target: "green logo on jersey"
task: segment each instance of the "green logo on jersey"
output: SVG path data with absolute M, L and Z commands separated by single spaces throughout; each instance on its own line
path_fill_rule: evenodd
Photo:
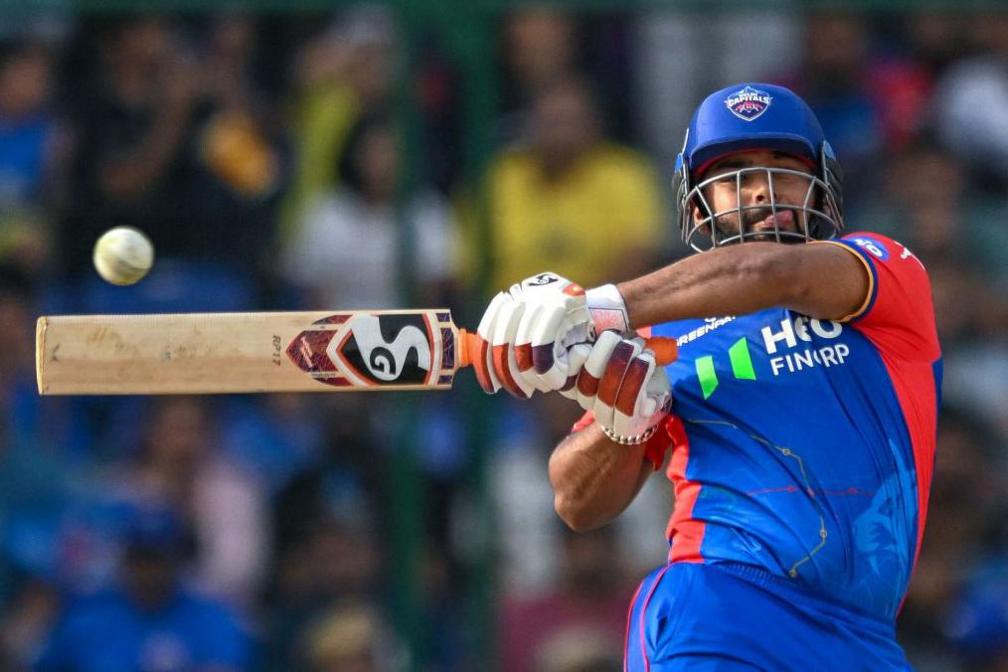
M 728 349 L 729 358 L 734 378 L 742 380 L 757 380 L 746 339 L 742 337 Z M 708 399 L 716 389 L 719 383 L 715 369 L 713 356 L 708 355 L 695 359 L 695 368 L 700 384 L 704 400 Z

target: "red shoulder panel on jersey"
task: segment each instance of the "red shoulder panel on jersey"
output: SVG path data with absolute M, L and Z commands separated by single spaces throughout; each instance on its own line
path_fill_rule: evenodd
M 838 245 L 854 254 L 865 266 L 870 276 L 870 292 L 861 308 L 843 321 L 851 321 L 853 327 L 866 335 L 884 354 L 910 360 L 933 362 L 941 356 L 936 329 L 930 283 L 926 269 L 917 257 L 903 245 L 878 233 L 855 232 L 844 236 L 838 240 L 822 242 Z

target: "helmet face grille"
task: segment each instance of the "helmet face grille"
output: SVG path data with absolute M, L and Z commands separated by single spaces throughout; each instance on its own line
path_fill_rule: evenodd
M 752 241 L 802 242 L 833 237 L 843 228 L 842 173 L 836 157 L 814 112 L 804 100 L 786 87 L 760 82 L 743 82 L 717 91 L 706 97 L 695 110 L 686 131 L 682 148 L 677 156 L 673 188 L 683 240 L 691 247 L 700 251 L 724 245 Z M 753 150 L 771 151 L 808 160 L 810 165 L 792 170 L 770 166 L 747 166 L 741 171 L 734 170 L 739 164 L 725 167 L 722 174 L 710 179 L 697 170 L 731 154 Z M 758 203 L 742 200 L 743 188 L 748 186 L 741 179 L 762 179 L 770 183 L 769 195 Z M 723 212 L 713 211 L 711 184 L 717 181 L 719 208 L 731 203 L 733 207 Z M 736 200 L 729 199 L 732 178 L 736 180 Z
M 801 243 L 835 237 L 843 227 L 838 193 L 834 186 L 810 173 L 791 169 L 757 166 L 728 171 L 706 178 L 693 187 L 683 174 L 678 176 L 676 197 L 683 241 L 696 251 L 703 251 L 717 247 L 752 241 L 765 241 L 785 243 Z M 768 200 L 757 204 L 742 204 L 743 183 L 752 179 L 764 179 L 768 187 Z M 778 201 L 775 185 L 785 180 L 794 183 L 796 179 L 806 186 L 800 203 L 785 203 Z M 716 182 L 722 187 L 732 184 L 735 192 L 734 207 L 716 211 L 708 196 Z M 781 226 L 781 219 L 790 220 L 791 226 L 785 229 Z M 757 231 L 753 225 L 769 219 L 769 223 L 762 224 Z

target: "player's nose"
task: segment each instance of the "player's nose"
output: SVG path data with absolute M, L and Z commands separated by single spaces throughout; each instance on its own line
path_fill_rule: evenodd
M 762 204 L 770 201 L 771 193 L 771 182 L 766 172 L 758 171 L 751 176 L 749 194 L 751 202 L 755 204 Z

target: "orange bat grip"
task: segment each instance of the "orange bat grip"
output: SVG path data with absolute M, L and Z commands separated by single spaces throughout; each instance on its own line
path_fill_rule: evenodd
M 675 362 L 678 356 L 678 346 L 675 338 L 665 337 L 647 337 L 645 340 L 645 347 L 653 351 L 655 355 L 656 364 L 664 366 Z
M 645 341 L 645 347 L 653 351 L 657 363 L 662 366 L 672 363 L 677 359 L 678 351 L 676 339 L 667 337 L 647 337 Z M 475 333 L 469 332 L 463 329 L 459 329 L 459 356 L 460 368 L 472 365 L 471 354 L 480 350 L 481 338 Z

